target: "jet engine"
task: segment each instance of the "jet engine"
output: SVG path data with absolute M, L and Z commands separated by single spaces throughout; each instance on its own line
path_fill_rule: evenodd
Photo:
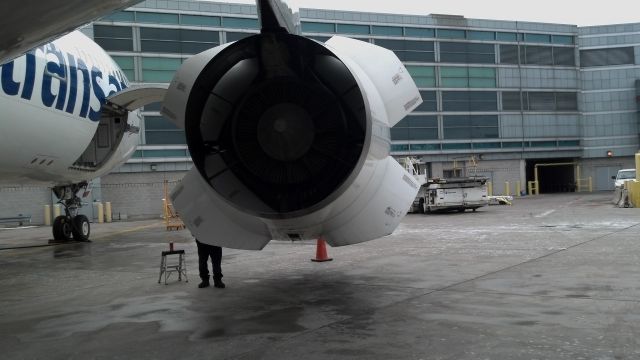
M 332 246 L 348 245 L 378 238 L 392 233 L 412 204 L 420 185 L 390 155 L 390 128 L 422 102 L 418 89 L 407 71 L 393 52 L 362 41 L 336 36 L 324 43 L 289 33 L 282 28 L 264 29 L 259 34 L 205 51 L 185 61 L 170 84 L 163 105 L 163 114 L 184 130 L 194 166 L 171 194 L 174 206 L 193 235 L 201 242 L 237 249 L 262 249 L 271 239 L 302 240 L 322 237 Z

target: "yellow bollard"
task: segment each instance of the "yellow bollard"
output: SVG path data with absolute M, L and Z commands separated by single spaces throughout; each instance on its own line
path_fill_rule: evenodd
M 522 182 L 518 181 L 516 183 L 516 196 L 520 197 L 521 195 L 521 183 Z
M 504 195 L 509 196 L 510 196 L 510 185 L 509 181 L 505 181 L 505 190 Z
M 112 213 L 111 202 L 105 202 L 105 222 L 107 223 L 111 223 L 112 221 Z
M 639 181 L 640 181 L 640 152 L 639 152 L 635 154 L 636 176 L 636 180 Z
M 97 222 L 99 223 L 103 223 L 104 221 L 104 208 L 102 203 L 101 202 L 97 202 L 95 203 L 97 210 Z
M 588 184 L 589 192 L 593 192 L 593 190 L 592 177 L 589 177 L 588 180 Z
M 44 205 L 44 225 L 47 226 L 51 226 L 51 209 L 50 205 Z
M 493 193 L 492 182 L 487 182 L 487 192 L 488 196 L 493 196 Z
M 53 207 L 53 217 L 54 219 L 61 215 L 61 205 L 59 204 L 55 204 Z

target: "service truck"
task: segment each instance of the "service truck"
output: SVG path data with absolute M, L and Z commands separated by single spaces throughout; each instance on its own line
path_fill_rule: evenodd
M 488 205 L 487 178 L 481 177 L 469 177 L 465 178 L 437 179 L 431 179 L 422 187 L 418 201 L 424 213 L 433 212 L 456 211 L 463 212 L 468 209 L 475 210 L 483 206 Z

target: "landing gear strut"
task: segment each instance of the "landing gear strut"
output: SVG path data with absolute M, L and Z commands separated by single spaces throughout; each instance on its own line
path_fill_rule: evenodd
M 59 241 L 70 241 L 72 238 L 77 241 L 82 241 L 89 242 L 90 227 L 89 218 L 77 212 L 82 205 L 81 198 L 76 194 L 81 190 L 86 190 L 88 185 L 86 181 L 81 183 L 62 186 L 57 186 L 53 188 L 54 194 L 60 199 L 59 202 L 64 208 L 66 214 L 56 217 L 53 223 L 53 232 L 54 240 Z

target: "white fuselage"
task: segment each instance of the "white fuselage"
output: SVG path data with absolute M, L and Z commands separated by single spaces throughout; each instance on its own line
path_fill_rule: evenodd
M 140 118 L 139 112 L 123 113 L 122 120 L 127 122 L 122 127 L 132 131 L 122 131 L 108 155 L 98 165 L 91 167 L 75 166 L 78 160 L 92 142 L 105 111 L 104 105 L 107 97 L 128 87 L 129 83 L 122 71 L 103 49 L 79 32 L 74 32 L 50 43 L 32 50 L 22 56 L 0 66 L 0 183 L 44 183 L 52 185 L 62 185 L 89 180 L 104 174 L 126 161 L 134 151 L 139 139 L 138 133 Z

